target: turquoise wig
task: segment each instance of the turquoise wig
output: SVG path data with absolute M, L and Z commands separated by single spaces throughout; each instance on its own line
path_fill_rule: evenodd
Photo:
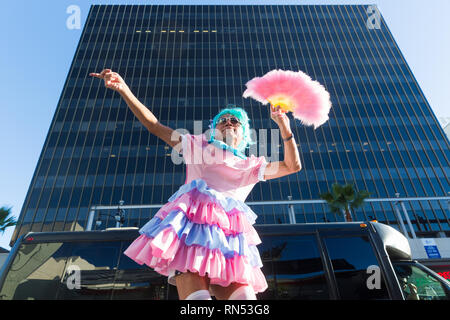
M 246 148 L 255 143 L 250 136 L 250 127 L 249 122 L 250 120 L 247 113 L 243 108 L 237 107 L 233 105 L 228 105 L 227 108 L 221 110 L 213 119 L 210 126 L 211 132 L 210 141 L 214 140 L 215 130 L 217 122 L 220 117 L 225 114 L 230 114 L 236 117 L 240 121 L 243 131 L 243 138 L 241 142 L 236 149 L 244 154 Z

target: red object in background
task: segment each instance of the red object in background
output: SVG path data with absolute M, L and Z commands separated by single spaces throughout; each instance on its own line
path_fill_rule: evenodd
M 437 273 L 445 279 L 450 281 L 450 265 L 427 265 L 427 267 Z

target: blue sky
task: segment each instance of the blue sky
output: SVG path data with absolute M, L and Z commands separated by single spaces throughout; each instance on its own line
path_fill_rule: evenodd
M 91 4 L 189 4 L 194 5 L 211 4 L 377 4 L 392 33 L 433 110 L 438 118 L 450 118 L 450 82 L 450 26 L 448 15 L 450 11 L 450 0 L 400 0 L 342 1 L 336 0 L 318 1 L 212 1 L 107 1 L 45 0 L 37 1 L 13 0 L 3 0 L 0 5 L 0 31 L 2 46 L 0 53 L 0 94 L 1 98 L 0 111 L 0 148 L 2 152 L 0 159 L 0 206 L 12 207 L 13 214 L 18 217 L 25 198 L 54 114 Z M 81 29 L 68 29 L 65 22 L 70 15 L 65 10 L 71 5 L 78 5 L 81 10 Z M 14 229 L 10 227 L 0 238 L 0 246 L 7 249 Z

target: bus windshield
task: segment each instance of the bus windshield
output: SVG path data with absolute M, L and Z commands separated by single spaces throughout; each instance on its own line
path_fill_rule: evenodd
M 55 291 L 55 287 L 59 284 L 65 267 L 67 256 L 67 244 L 56 242 L 54 243 L 22 244 L 9 269 L 2 287 L 0 291 L 0 299 L 27 299 L 27 295 L 33 296 L 37 294 L 39 299 L 54 299 L 46 294 L 52 295 Z
M 48 300 L 61 299 L 147 299 L 156 300 L 167 299 L 168 291 L 166 279 L 144 265 L 140 266 L 123 254 L 122 249 L 130 244 L 130 241 L 76 241 L 66 242 L 22 243 L 19 248 L 9 268 L 0 291 L 0 299 L 11 300 L 44 299 Z

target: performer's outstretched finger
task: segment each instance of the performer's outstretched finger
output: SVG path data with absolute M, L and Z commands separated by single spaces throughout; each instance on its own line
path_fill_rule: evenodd
M 104 75 L 107 73 L 109 73 L 113 70 L 109 69 L 106 69 L 102 70 L 101 74 Z

